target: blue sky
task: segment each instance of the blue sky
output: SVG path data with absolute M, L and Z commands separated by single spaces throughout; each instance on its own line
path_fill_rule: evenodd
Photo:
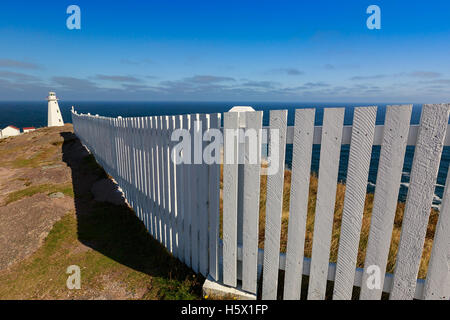
M 450 102 L 450 1 L 406 1 L 400 0 L 378 1 L 351 0 L 343 1 L 322 0 L 312 1 L 221 1 L 135 1 L 13 1 L 3 0 L 0 5 L 0 100 L 42 100 L 51 88 L 64 100 L 171 100 L 353 102 Z M 70 30 L 66 27 L 67 7 L 73 3 L 81 8 L 81 30 Z M 381 10 L 381 30 L 369 30 L 366 25 L 368 5 L 377 4 Z

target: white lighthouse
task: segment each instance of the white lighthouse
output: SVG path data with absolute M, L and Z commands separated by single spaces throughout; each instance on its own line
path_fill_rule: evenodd
M 58 100 L 56 96 L 55 92 L 49 92 L 49 95 L 47 99 L 48 101 L 48 127 L 55 126 L 63 126 L 64 124 L 60 110 L 57 100 Z

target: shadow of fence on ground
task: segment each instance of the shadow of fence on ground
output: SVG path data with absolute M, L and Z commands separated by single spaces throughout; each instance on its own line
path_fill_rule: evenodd
M 164 278 L 168 280 L 187 281 L 194 281 L 194 290 L 198 290 L 197 294 L 201 294 L 201 286 L 203 282 L 201 276 L 196 276 L 192 270 L 175 258 L 158 242 L 150 236 L 144 225 L 136 216 L 134 212 L 124 201 L 119 205 L 106 202 L 99 202 L 95 200 L 91 191 L 93 184 L 101 179 L 108 179 L 107 175 L 81 143 L 73 132 L 64 132 L 60 134 L 65 140 L 62 146 L 63 160 L 71 169 L 78 230 L 78 238 L 81 243 L 128 267 L 151 276 Z

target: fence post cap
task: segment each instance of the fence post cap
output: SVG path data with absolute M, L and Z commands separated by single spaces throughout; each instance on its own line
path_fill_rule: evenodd
M 254 111 L 256 110 L 250 106 L 235 106 L 228 111 L 230 112 L 237 112 L 239 113 L 238 118 L 239 116 L 239 126 L 243 129 L 246 125 L 245 112 L 249 112 Z
M 255 109 L 250 106 L 236 106 L 232 107 L 229 111 L 230 112 L 244 112 L 255 111 Z

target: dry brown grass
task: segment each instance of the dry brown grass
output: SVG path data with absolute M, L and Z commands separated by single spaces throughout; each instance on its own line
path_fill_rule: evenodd
M 336 262 L 337 260 L 340 232 L 345 192 L 345 184 L 339 182 L 337 187 L 330 253 L 330 262 Z M 314 218 L 318 181 L 317 175 L 311 174 L 306 229 L 304 253 L 306 257 L 311 257 L 314 228 Z M 400 239 L 403 215 L 405 207 L 405 203 L 399 201 L 396 211 L 386 272 L 390 273 L 394 272 L 396 255 Z M 368 239 L 374 195 L 369 192 L 366 197 L 357 263 L 357 267 L 363 267 Z M 285 174 L 283 199 L 282 226 L 280 244 L 280 251 L 285 253 L 287 245 L 290 194 L 291 176 L 291 172 L 286 169 Z M 431 253 L 432 243 L 439 214 L 438 210 L 432 209 L 428 226 L 419 273 L 419 278 L 425 278 L 429 260 Z M 266 197 L 267 185 L 267 176 L 261 176 L 260 196 L 259 237 L 259 247 L 264 249 L 265 225 Z M 222 216 L 222 200 L 220 208 Z M 222 177 L 221 179 L 221 189 L 222 187 Z

